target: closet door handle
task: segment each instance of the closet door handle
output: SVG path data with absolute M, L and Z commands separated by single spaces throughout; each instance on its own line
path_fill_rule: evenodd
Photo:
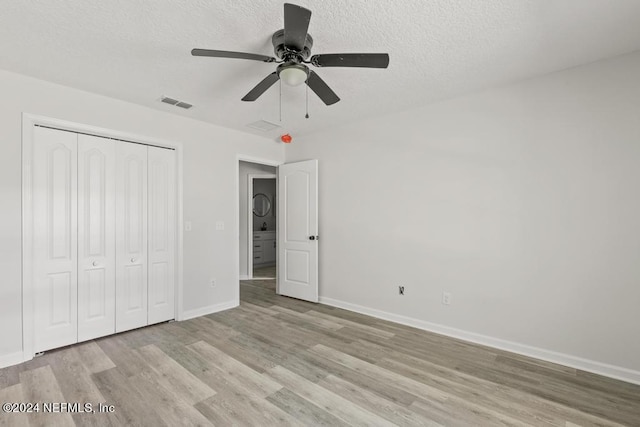
M 131 262 L 133 263 L 137 261 L 136 258 L 131 258 Z
M 95 267 L 98 266 L 98 262 L 96 261 L 95 261 L 91 264 Z

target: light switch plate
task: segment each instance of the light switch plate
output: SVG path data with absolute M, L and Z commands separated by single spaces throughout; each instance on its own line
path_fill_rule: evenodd
M 225 223 L 222 221 L 217 221 L 216 224 L 216 230 L 220 231 L 225 229 Z

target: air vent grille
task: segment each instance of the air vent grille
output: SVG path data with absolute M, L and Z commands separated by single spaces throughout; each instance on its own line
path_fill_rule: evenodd
M 254 122 L 247 125 L 247 127 L 261 131 L 266 132 L 277 128 L 281 126 L 277 123 L 273 123 L 265 120 L 260 120 L 255 122 Z
M 185 109 L 189 109 L 193 107 L 193 105 L 176 99 L 164 96 L 161 96 L 160 100 L 161 102 L 176 106 Z

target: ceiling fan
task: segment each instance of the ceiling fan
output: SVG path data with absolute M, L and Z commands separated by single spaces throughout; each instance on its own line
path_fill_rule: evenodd
M 312 70 L 305 64 L 310 64 L 316 67 L 346 67 L 387 68 L 389 61 L 389 55 L 385 53 L 360 53 L 320 54 L 309 57 L 313 43 L 312 37 L 307 33 L 312 11 L 296 5 L 284 3 L 284 29 L 275 32 L 272 37 L 272 41 L 276 58 L 259 54 L 218 50 L 200 49 L 194 49 L 190 52 L 195 56 L 246 59 L 279 64 L 274 72 L 270 74 L 241 99 L 245 101 L 254 101 L 279 80 L 290 86 L 297 86 L 304 83 L 327 105 L 331 105 L 341 100 L 326 83 Z

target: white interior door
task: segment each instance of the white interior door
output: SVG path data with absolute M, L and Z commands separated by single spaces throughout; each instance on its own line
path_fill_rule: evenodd
M 116 294 L 117 298 L 116 309 L 116 333 L 140 327 L 147 325 L 147 266 L 147 146 L 122 142 L 116 144 Z
M 318 302 L 318 164 L 317 159 L 282 165 L 278 167 L 278 276 L 278 294 L 314 302 Z
M 77 135 L 73 133 L 40 127 L 34 127 L 33 175 L 33 255 L 34 269 L 33 284 L 34 306 L 34 351 L 38 352 L 71 344 L 77 342 L 77 161 Z
M 148 283 L 148 325 L 169 320 L 175 319 L 175 254 L 176 232 L 176 176 L 175 151 L 149 146 L 148 151 L 148 260 L 149 264 Z
M 78 341 L 83 341 L 115 333 L 115 156 L 115 141 L 101 137 L 79 134 L 78 141 Z

